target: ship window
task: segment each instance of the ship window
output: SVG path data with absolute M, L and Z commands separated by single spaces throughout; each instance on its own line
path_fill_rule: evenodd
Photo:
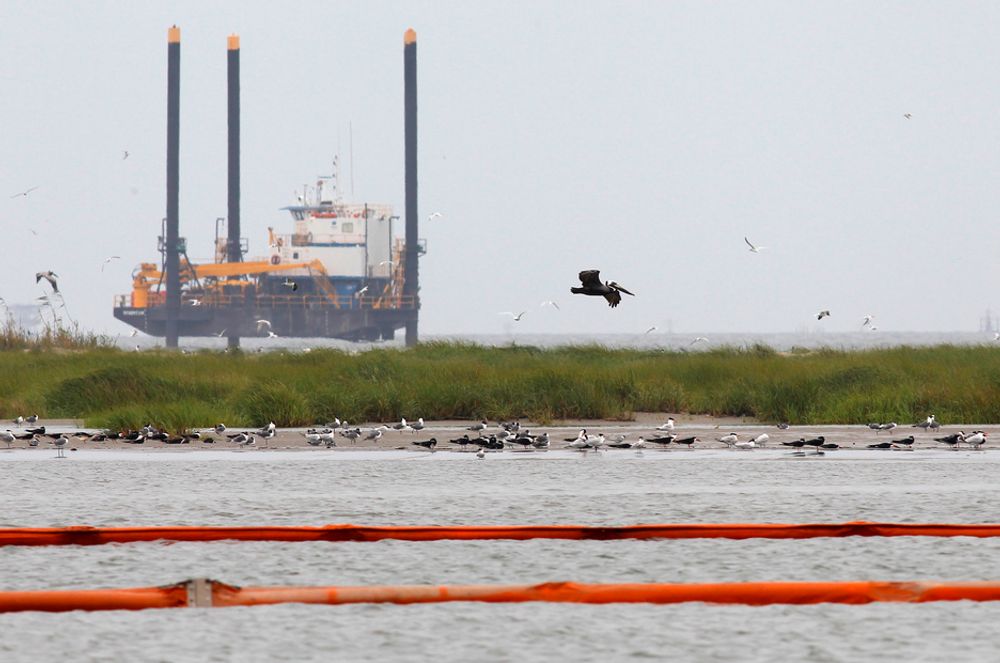
M 299 259 L 299 253 L 297 252 L 293 252 L 293 260 L 295 260 Z
M 354 231 L 352 222 L 345 222 L 341 224 L 341 232 L 346 233 L 353 233 Z

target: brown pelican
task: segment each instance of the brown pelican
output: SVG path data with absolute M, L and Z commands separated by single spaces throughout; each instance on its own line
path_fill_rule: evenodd
M 621 302 L 621 292 L 634 297 L 634 294 L 618 284 L 614 281 L 602 283 L 600 279 L 600 270 L 586 270 L 579 273 L 579 279 L 583 287 L 575 287 L 571 288 L 571 293 L 576 294 L 582 294 L 594 296 L 603 296 L 608 302 L 610 307 L 614 308 Z

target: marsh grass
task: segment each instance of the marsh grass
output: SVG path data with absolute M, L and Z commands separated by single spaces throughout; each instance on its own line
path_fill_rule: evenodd
M 86 339 L 82 347 L 3 346 L 30 350 L 0 352 L 0 417 L 36 412 L 44 417 L 79 418 L 94 426 L 134 427 L 150 422 L 176 429 L 207 426 L 223 421 L 232 426 L 259 426 L 271 419 L 283 427 L 326 422 L 335 416 L 355 422 L 409 419 L 503 419 L 519 417 L 544 422 L 560 419 L 628 419 L 637 411 L 680 412 L 807 424 L 883 421 L 913 422 L 932 412 L 944 422 L 1000 423 L 1000 351 L 990 346 L 903 347 L 860 351 L 823 350 L 779 353 L 766 346 L 726 347 L 697 352 L 605 348 L 597 345 L 543 349 L 528 346 L 486 347 L 463 343 L 429 343 L 410 350 L 378 349 L 354 354 L 330 349 L 304 353 L 228 354 L 209 352 L 181 355 L 164 351 L 123 352 Z

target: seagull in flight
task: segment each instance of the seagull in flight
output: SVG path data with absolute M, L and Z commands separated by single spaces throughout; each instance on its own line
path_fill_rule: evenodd
M 551 300 L 547 300 L 540 303 L 540 307 L 551 306 L 555 308 L 557 310 L 561 310 L 557 303 L 555 301 Z
M 12 198 L 11 199 L 22 196 L 26 198 L 33 191 L 38 189 L 38 186 L 34 186 L 22 192 L 17 193 L 9 197 Z
M 354 293 L 355 298 L 359 298 L 365 294 L 368 290 L 369 287 L 370 286 L 366 285 Z
M 910 113 L 904 113 L 903 116 L 904 118 L 909 120 L 910 119 L 912 118 L 912 114 Z
M 657 330 L 657 326 L 654 325 L 645 330 L 644 334 L 648 334 L 653 332 L 653 331 Z
M 821 310 L 817 315 L 817 320 L 821 320 L 825 317 L 830 317 L 831 315 L 830 311 L 828 310 Z
M 574 294 L 581 294 L 593 296 L 603 296 L 608 302 L 609 306 L 613 308 L 618 306 L 622 299 L 620 293 L 624 293 L 634 297 L 634 294 L 618 284 L 614 281 L 602 283 L 600 279 L 600 270 L 586 270 L 580 272 L 578 277 L 583 287 L 571 287 L 570 291 Z
M 226 331 L 226 329 L 224 329 L 214 335 L 221 338 L 222 337 L 223 337 Z
M 519 322 L 527 311 L 523 311 L 515 315 L 513 312 L 505 311 L 507 312 L 500 312 L 499 315 L 510 315 L 514 322 Z
M 758 253 L 761 251 L 766 249 L 768 247 L 760 246 L 755 246 L 745 235 L 745 242 L 749 247 L 749 251 L 754 253 Z
M 126 160 L 130 155 L 130 154 L 127 150 L 123 150 L 123 155 L 122 160 Z
M 294 292 L 298 290 L 298 284 L 290 279 L 286 277 L 281 285 L 288 288 Z
M 58 275 L 50 270 L 36 273 L 36 283 L 39 283 L 42 278 L 46 279 L 51 285 L 53 289 L 53 292 L 58 293 L 59 291 L 58 287 L 57 282 Z
M 103 272 L 106 265 L 112 261 L 118 259 L 120 259 L 120 256 L 108 256 L 103 262 L 101 266 L 101 271 Z
M 256 320 L 257 333 L 260 334 L 265 331 L 270 332 L 271 328 L 271 324 L 269 320 L 263 319 Z
M 863 321 L 862 328 L 869 326 L 872 323 L 874 316 L 870 314 L 869 314 L 865 316 Z
M 694 339 L 688 346 L 692 346 L 700 342 L 709 343 L 709 339 L 708 338 L 699 336 Z
M 196 298 L 188 300 L 189 305 L 193 307 L 202 305 L 201 304 L 201 300 Z
M 427 220 L 430 221 L 436 218 L 442 218 L 443 214 L 439 212 L 434 212 L 427 217 Z

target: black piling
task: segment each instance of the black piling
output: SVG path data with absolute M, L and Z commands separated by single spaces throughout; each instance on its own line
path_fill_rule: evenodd
M 180 30 L 176 25 L 168 29 L 168 79 L 167 108 L 167 177 L 166 188 L 167 194 L 166 209 L 166 292 L 165 341 L 168 348 L 178 348 L 180 306 L 179 239 L 179 106 L 180 84 Z
M 418 279 L 418 260 L 419 256 L 417 178 L 417 107 L 416 32 L 409 28 L 404 34 L 404 132 L 405 154 L 405 243 L 403 296 L 414 303 L 414 309 L 411 317 L 407 319 L 405 329 L 405 344 L 410 348 L 418 343 L 419 286 Z
M 228 39 L 227 65 L 228 101 L 228 173 L 227 262 L 242 262 L 240 215 L 240 55 L 239 36 L 231 35 Z M 240 347 L 239 329 L 234 318 L 230 323 L 231 333 L 227 336 L 229 349 L 235 349 Z

